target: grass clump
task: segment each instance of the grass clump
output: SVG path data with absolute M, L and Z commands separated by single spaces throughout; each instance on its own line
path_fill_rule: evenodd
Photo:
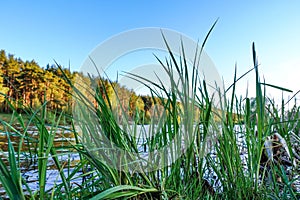
M 66 79 L 74 91 L 76 106 L 72 117 L 62 114 L 54 114 L 51 122 L 46 121 L 46 101 L 36 112 L 26 108 L 29 117 L 24 120 L 15 109 L 14 116 L 22 128 L 17 131 L 12 124 L 2 121 L 8 143 L 8 163 L 0 159 L 0 180 L 6 196 L 12 199 L 89 199 L 252 199 L 299 199 L 299 190 L 295 191 L 295 181 L 300 169 L 296 159 L 298 154 L 296 149 L 300 142 L 299 131 L 299 107 L 295 106 L 291 111 L 286 110 L 284 101 L 280 109 L 264 95 L 268 86 L 289 92 L 287 89 L 261 82 L 259 74 L 255 48 L 253 43 L 253 57 L 256 80 L 256 97 L 252 99 L 248 97 L 243 99 L 237 97 L 235 89 L 239 79 L 235 73 L 232 86 L 224 91 L 217 87 L 214 94 L 209 93 L 206 80 L 201 78 L 197 69 L 207 36 L 201 48 L 196 50 L 195 60 L 188 64 L 183 46 L 178 60 L 168 45 L 167 38 L 164 38 L 170 57 L 164 61 L 157 58 L 164 71 L 168 75 L 171 87 L 167 89 L 162 79 L 157 83 L 135 74 L 126 73 L 127 76 L 143 84 L 150 89 L 152 102 L 160 101 L 163 109 L 154 110 L 157 116 L 155 120 L 150 118 L 145 122 L 137 111 L 135 118 L 129 118 L 126 111 L 114 104 L 120 104 L 120 98 L 116 94 L 113 105 L 110 100 L 103 81 L 98 82 L 97 86 L 92 91 L 89 85 L 81 85 L 87 92 L 82 92 L 70 80 Z M 35 150 L 30 151 L 32 159 L 37 155 L 38 189 L 33 191 L 22 174 L 21 160 L 22 146 L 35 140 L 28 132 L 30 125 L 38 128 L 38 142 Z M 277 142 L 271 139 L 275 131 L 285 140 L 291 166 L 287 167 L 274 153 L 271 158 L 265 141 Z M 60 152 L 55 143 L 55 136 L 60 128 L 71 131 L 75 142 L 68 142 L 68 152 Z M 49 162 L 54 162 L 54 170 L 58 172 L 53 188 L 47 189 L 47 175 Z M 14 147 L 11 141 L 12 131 L 21 139 L 18 145 Z M 72 123 L 68 128 L 59 125 L 63 118 Z M 75 153 L 79 158 L 75 165 L 70 164 Z M 221 99 L 218 107 L 214 104 L 216 98 Z M 278 147 L 271 145 L 271 151 Z M 62 156 L 67 156 L 66 159 L 58 159 Z M 175 78 L 175 73 L 179 75 L 179 79 Z M 118 94 L 115 87 L 112 91 Z M 86 96 L 93 96 L 92 100 Z

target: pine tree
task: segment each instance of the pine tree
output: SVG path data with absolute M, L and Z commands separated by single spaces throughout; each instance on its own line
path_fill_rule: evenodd
M 4 50 L 1 50 L 0 53 L 0 103 L 2 104 L 5 99 L 5 95 L 7 94 L 8 90 L 8 88 L 4 86 L 3 81 L 3 66 L 4 64 L 7 60 L 6 55 Z

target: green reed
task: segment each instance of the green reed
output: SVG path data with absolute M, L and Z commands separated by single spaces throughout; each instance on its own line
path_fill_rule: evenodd
M 197 69 L 207 39 L 215 25 L 214 23 L 200 48 L 195 50 L 195 58 L 190 65 L 185 55 L 184 43 L 181 43 L 181 55 L 175 55 L 169 46 L 167 38 L 162 35 L 170 56 L 164 60 L 157 58 L 163 70 L 168 76 L 171 87 L 167 89 L 162 79 L 158 83 L 135 74 L 127 73 L 124 74 L 149 88 L 153 102 L 160 101 L 161 109 L 153 109 L 158 117 L 147 122 L 148 129 L 147 138 L 143 136 L 146 125 L 137 111 L 132 121 L 122 106 L 118 108 L 110 101 L 103 81 L 99 81 L 93 89 L 90 85 L 81 85 L 81 90 L 65 77 L 74 91 L 76 106 L 72 116 L 56 113 L 49 125 L 46 115 L 46 102 L 36 111 L 24 107 L 29 117 L 27 124 L 13 107 L 15 117 L 21 126 L 21 131 L 15 129 L 10 123 L 2 121 L 8 140 L 8 164 L 0 159 L 0 181 L 10 199 L 15 199 L 90 199 L 254 199 L 276 199 L 285 198 L 296 199 L 300 196 L 293 188 L 294 181 L 286 171 L 282 165 L 270 162 L 262 165 L 262 159 L 265 154 L 265 141 L 276 129 L 287 142 L 289 152 L 294 159 L 296 153 L 292 144 L 299 143 L 299 107 L 294 107 L 293 112 L 287 111 L 285 101 L 279 108 L 265 96 L 267 90 L 270 86 L 288 93 L 290 90 L 260 81 L 259 67 L 254 44 L 252 48 L 254 65 L 256 93 L 254 101 L 256 106 L 252 108 L 252 101 L 249 97 L 241 98 L 236 95 L 236 88 L 239 80 L 246 75 L 250 75 L 251 70 L 238 78 L 236 68 L 232 85 L 226 90 L 218 89 L 214 96 L 209 93 L 206 81 L 201 78 Z M 38 183 L 41 188 L 37 191 L 31 191 L 26 181 L 21 175 L 20 157 L 23 143 L 35 140 L 28 135 L 27 131 L 31 125 L 37 127 L 39 134 L 37 150 L 30 152 L 31 156 L 38 155 Z M 62 118 L 68 118 L 72 125 L 67 129 L 75 134 L 75 143 L 70 142 L 68 154 L 78 153 L 80 158 L 76 165 L 72 167 L 70 158 L 63 162 L 59 160 L 60 154 L 54 144 L 54 138 Z M 53 160 L 62 182 L 46 192 L 47 165 L 49 158 Z M 243 161 L 237 135 L 236 126 L 243 130 L 240 134 L 245 138 L 247 159 Z M 14 148 L 10 140 L 12 131 L 21 138 L 17 148 Z M 144 158 L 140 150 L 141 146 L 149 152 Z M 215 174 L 214 180 L 207 178 L 208 171 Z M 116 95 L 116 103 L 121 104 L 120 99 L 117 95 L 117 89 L 113 88 Z M 219 106 L 214 103 L 217 96 L 221 99 Z M 295 174 L 299 173 L 297 166 L 291 171 Z M 84 94 L 94 97 L 94 102 Z M 294 142 L 289 139 L 294 134 Z M 82 88 L 88 92 L 83 94 Z M 213 155 L 209 150 L 217 152 Z M 63 172 L 67 168 L 67 175 Z M 282 181 L 278 183 L 278 176 Z M 219 183 L 214 185 L 213 181 Z

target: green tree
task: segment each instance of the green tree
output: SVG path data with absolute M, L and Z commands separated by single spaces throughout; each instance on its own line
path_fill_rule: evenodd
M 6 95 L 8 91 L 8 88 L 4 86 L 3 81 L 3 66 L 4 64 L 7 60 L 6 55 L 4 50 L 1 50 L 0 53 L 0 103 L 2 104 L 5 98 L 4 94 L 5 95 Z
M 30 108 L 35 108 L 39 106 L 41 104 L 39 96 L 41 96 L 42 85 L 43 75 L 43 69 L 39 67 L 37 63 L 33 60 L 30 62 L 26 61 L 21 70 L 19 77 L 19 87 L 20 93 L 22 96 L 23 105 L 26 105 L 32 107 Z
M 15 102 L 15 106 L 17 107 L 17 103 L 19 99 L 19 93 L 18 95 L 19 90 L 18 90 L 20 83 L 19 85 L 19 80 L 18 78 L 20 73 L 20 69 L 23 63 L 21 59 L 15 59 L 13 55 L 9 54 L 7 59 L 4 62 L 2 66 L 3 77 L 3 81 L 4 87 L 8 87 L 7 96 L 10 98 Z M 9 106 L 5 101 L 3 104 L 3 111 L 5 112 L 9 112 L 10 110 Z

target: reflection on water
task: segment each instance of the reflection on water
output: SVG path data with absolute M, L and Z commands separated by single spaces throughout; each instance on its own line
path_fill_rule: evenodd
M 37 128 L 33 126 L 28 129 L 26 137 L 22 140 L 20 159 L 20 169 L 22 176 L 27 183 L 29 187 L 33 191 L 39 190 L 38 175 L 38 159 L 37 155 L 39 138 L 39 132 Z M 70 151 L 73 144 L 75 144 L 75 140 L 74 133 L 68 129 L 70 127 L 64 127 L 53 130 L 51 130 L 51 127 L 47 127 L 48 132 L 55 135 L 53 142 L 53 145 L 56 149 L 61 166 L 64 166 L 64 173 L 67 178 L 68 174 L 78 162 L 80 158 L 78 153 Z M 49 155 L 47 164 L 46 185 L 46 190 L 49 190 L 55 186 L 62 183 L 61 178 L 53 160 L 50 154 Z M 0 157 L 8 166 L 8 140 L 7 133 L 3 132 L 0 132 Z M 15 151 L 17 151 L 19 145 L 22 138 L 21 136 L 14 132 L 10 132 L 9 135 L 11 141 L 14 147 Z M 4 188 L 0 185 L 0 195 L 5 198 L 5 192 Z M 75 176 L 75 177 L 79 176 L 83 173 L 79 171 Z M 24 131 L 17 127 L 17 130 L 23 133 Z M 73 182 L 79 182 L 83 179 L 78 180 L 74 179 Z M 16 152 L 16 158 L 18 156 Z M 26 190 L 25 186 L 23 190 Z
M 37 167 L 38 160 L 36 153 L 38 149 L 38 145 L 39 133 L 36 127 L 32 127 L 27 131 L 29 138 L 24 140 L 22 146 L 22 152 L 20 156 L 20 164 L 21 168 L 20 170 L 23 178 L 28 184 L 29 188 L 33 191 L 39 190 L 38 175 L 38 165 Z M 55 130 L 54 146 L 56 147 L 59 161 L 64 168 L 63 171 L 66 177 L 68 177 L 69 173 L 73 171 L 75 165 L 78 164 L 80 157 L 78 153 L 72 152 L 70 147 L 75 143 L 74 133 L 68 129 L 68 126 Z M 46 190 L 50 190 L 62 182 L 59 172 L 56 168 L 52 157 L 49 154 L 47 165 L 47 171 Z M 247 170 L 247 165 L 246 165 L 248 157 L 245 139 L 245 127 L 241 126 L 235 126 L 236 140 L 238 144 L 241 157 L 244 169 Z M 217 176 L 212 168 L 207 168 L 205 172 L 206 179 L 218 192 L 222 192 L 222 184 L 217 180 Z M 8 163 L 7 159 L 8 155 L 7 148 L 8 148 L 7 141 L 7 134 L 2 132 L 0 135 L 0 147 L 2 151 L 0 153 L 0 158 Z M 21 138 L 21 137 L 15 133 L 10 133 L 10 138 L 16 150 Z M 80 177 L 84 172 L 79 171 L 72 177 L 76 177 L 70 182 L 75 186 L 81 184 L 82 180 Z M 213 160 L 217 160 L 217 154 L 214 147 L 214 143 L 210 143 L 210 147 L 208 147 L 210 156 Z M 142 139 L 147 139 L 147 134 L 149 130 L 149 126 L 144 126 L 142 130 L 139 126 L 138 131 L 144 132 Z M 141 145 L 139 151 L 147 154 L 149 150 Z M 0 186 L 0 196 L 5 196 L 4 188 Z M 296 180 L 295 185 L 298 191 L 300 191 L 300 182 Z M 298 174 L 294 179 L 299 180 Z M 23 190 L 26 190 L 25 186 Z

